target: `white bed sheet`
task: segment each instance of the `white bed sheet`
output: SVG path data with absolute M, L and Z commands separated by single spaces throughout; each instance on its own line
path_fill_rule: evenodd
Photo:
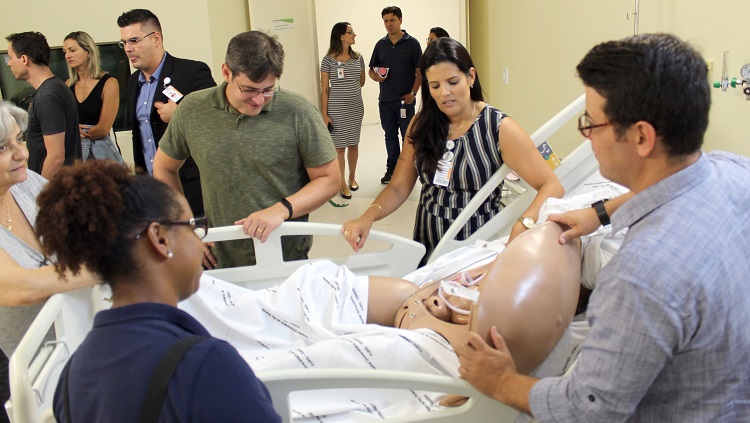
M 226 340 L 236 348 L 257 373 L 283 369 L 371 369 L 406 371 L 457 377 L 458 361 L 454 351 L 444 338 L 430 330 L 413 331 L 365 324 L 367 312 L 368 280 L 366 276 L 356 276 L 344 266 L 323 260 L 304 265 L 278 287 L 254 291 L 208 276 L 202 277 L 200 290 L 179 306 L 199 320 L 213 336 Z M 332 422 L 389 418 L 442 409 L 438 402 L 444 394 L 416 391 L 407 392 L 359 389 L 334 392 L 329 390 L 312 391 L 293 394 L 291 411 L 295 421 Z M 457 272 L 490 262 L 504 247 L 504 239 L 486 243 L 482 242 L 447 253 L 435 261 L 405 277 L 417 285 L 444 278 Z M 588 325 L 584 316 L 577 316 L 548 358 L 533 374 L 538 377 L 562 375 L 572 365 L 588 332 Z M 551 214 L 584 207 L 601 198 L 610 198 L 623 192 L 619 187 L 602 181 L 594 183 L 596 189 L 563 200 L 551 199 L 543 205 L 540 222 Z M 586 255 L 598 255 L 601 243 L 609 231 L 605 229 L 585 239 L 584 244 L 595 247 L 586 251 Z M 607 259 L 588 260 L 601 266 Z M 598 269 L 590 269 L 588 277 L 594 278 Z

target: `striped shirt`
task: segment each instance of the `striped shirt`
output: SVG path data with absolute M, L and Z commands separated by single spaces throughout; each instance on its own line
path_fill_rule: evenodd
M 364 69 L 364 61 L 361 54 L 358 59 L 351 59 L 345 62 L 341 62 L 328 55 L 323 58 L 320 71 L 329 75 L 330 88 L 328 98 L 327 114 L 332 120 L 334 129 L 331 135 L 335 148 L 343 148 L 359 144 L 364 108 L 360 82 L 360 78 Z
M 427 250 L 423 260 L 427 259 L 447 230 L 477 192 L 486 182 L 503 164 L 499 148 L 499 128 L 505 114 L 491 106 L 487 105 L 480 113 L 466 133 L 453 141 L 455 145 L 451 150 L 454 155 L 452 172 L 447 186 L 438 186 L 433 183 L 434 172 L 427 172 L 418 163 L 419 175 L 422 186 L 415 224 L 414 240 L 424 244 Z M 462 240 L 467 238 L 502 209 L 501 202 L 501 188 L 499 185 L 479 208 L 459 232 L 456 239 Z

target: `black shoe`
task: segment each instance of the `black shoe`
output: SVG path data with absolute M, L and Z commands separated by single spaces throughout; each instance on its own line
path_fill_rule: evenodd
M 388 168 L 383 178 L 381 178 L 381 184 L 388 184 L 390 181 L 393 174 L 393 169 Z

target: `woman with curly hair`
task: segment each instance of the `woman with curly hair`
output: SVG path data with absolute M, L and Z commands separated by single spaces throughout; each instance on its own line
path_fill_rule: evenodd
M 134 174 L 125 166 L 109 161 L 88 161 L 63 169 L 38 197 L 40 211 L 36 225 L 45 252 L 57 255 L 56 270 L 60 273 L 77 271 L 85 266 L 100 276 L 112 289 L 112 308 L 98 313 L 91 331 L 70 359 L 61 377 L 55 394 L 54 409 L 57 422 L 134 422 L 154 405 L 160 421 L 231 421 L 276 422 L 281 420 L 273 409 L 268 391 L 232 346 L 209 335 L 200 323 L 176 307 L 178 302 L 191 296 L 199 287 L 203 249 L 201 240 L 208 231 L 206 219 L 195 219 L 185 198 L 154 178 Z M 153 403 L 149 384 L 164 366 L 161 360 L 174 345 L 188 338 L 196 341 L 187 351 L 171 375 L 162 401 Z

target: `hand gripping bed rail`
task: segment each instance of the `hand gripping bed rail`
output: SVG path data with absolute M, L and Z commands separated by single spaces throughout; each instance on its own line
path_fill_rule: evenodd
M 268 240 L 264 243 L 254 239 L 256 262 L 262 263 L 263 273 L 257 265 L 208 271 L 207 274 L 229 282 L 241 284 L 250 279 L 253 289 L 258 289 L 277 285 L 299 267 L 317 259 L 310 259 L 295 261 L 282 261 L 281 237 L 289 235 L 324 235 L 341 237 L 341 242 L 345 242 L 340 234 L 341 226 L 336 224 L 301 222 L 285 222 L 270 234 Z M 414 271 L 425 252 L 425 247 L 417 242 L 399 236 L 378 231 L 371 231 L 368 240 L 390 244 L 385 250 L 358 253 L 340 257 L 326 257 L 326 259 L 346 266 L 358 275 L 372 275 L 400 277 Z M 210 228 L 204 242 L 212 242 L 223 240 L 248 239 L 241 226 L 228 226 L 217 228 Z
M 390 418 L 383 420 L 389 422 L 405 422 L 428 421 L 432 423 L 442 422 L 449 423 L 458 421 L 473 422 L 496 422 L 511 423 L 520 415 L 518 411 L 480 393 L 465 381 L 453 377 L 410 372 L 364 369 L 300 369 L 259 372 L 257 375 L 267 386 L 271 395 L 275 410 L 280 414 L 284 423 L 291 423 L 291 414 L 290 395 L 295 392 L 310 391 L 325 389 L 340 389 L 344 390 L 361 389 L 416 390 L 465 396 L 471 398 L 464 404 L 457 407 L 446 407 L 434 411 Z
M 504 179 L 511 170 L 504 164 L 496 171 L 466 206 L 446 232 L 429 258 L 428 263 L 432 262 L 435 258 L 462 246 L 469 245 L 479 240 L 492 240 L 508 234 L 519 217 L 531 204 L 536 194 L 535 190 L 524 183 L 526 192 L 513 200 L 504 209 L 465 240 L 459 241 L 454 238 L 474 213 Z M 566 191 L 578 185 L 599 168 L 592 151 L 588 140 L 584 140 L 574 151 L 567 156 L 555 170 L 557 175 Z M 533 133 L 530 137 L 537 147 L 569 121 L 578 115 L 585 108 L 585 95 L 581 95 Z

